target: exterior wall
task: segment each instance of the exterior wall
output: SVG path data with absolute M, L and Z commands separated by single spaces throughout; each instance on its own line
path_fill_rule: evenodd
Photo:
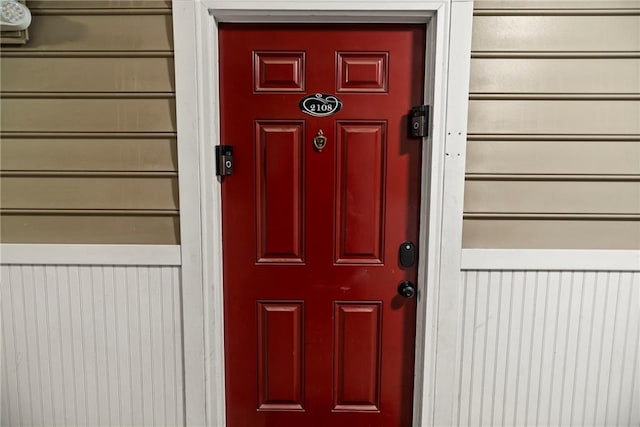
M 640 9 L 635 1 L 543 1 L 475 0 L 473 29 L 463 248 L 544 248 L 640 249 L 640 44 Z
M 2 243 L 140 243 L 173 244 L 179 241 L 174 67 L 171 4 L 167 1 L 146 1 L 34 0 L 27 3 L 33 14 L 29 43 L 19 47 L 3 47 L 1 57 L 2 114 L 1 119 L 2 218 L 1 227 Z
M 625 10 L 637 5 L 630 1 L 581 2 L 597 10 L 571 10 L 575 1 L 552 2 L 566 11 L 548 10 L 549 1 L 477 1 L 472 72 L 464 246 L 484 248 L 639 248 L 637 188 L 640 135 L 636 119 L 640 64 L 636 17 Z M 169 5 L 166 1 L 31 0 L 35 20 L 29 45 L 2 51 L 2 242 L 173 243 L 179 242 L 171 21 Z M 205 393 L 186 392 L 189 375 L 200 370 L 201 354 L 185 354 L 182 342 L 204 339 L 190 329 L 180 299 L 202 297 L 197 282 L 183 287 L 179 257 L 173 262 L 149 267 L 155 245 L 147 245 L 148 257 L 131 262 L 107 260 L 79 264 L 82 256 L 46 264 L 35 259 L 30 245 L 23 248 L 22 261 L 8 263 L 5 251 L 0 269 L 2 356 L 2 425 L 181 425 L 199 409 Z M 458 305 L 443 305 L 441 311 L 458 330 L 439 339 L 443 342 L 456 342 L 456 373 L 434 387 L 456 396 L 435 419 L 437 425 L 591 424 L 638 425 L 639 365 L 640 262 L 625 271 L 605 266 L 597 270 L 564 265 L 565 270 L 541 266 L 535 253 L 516 269 L 502 265 L 499 257 L 486 257 L 483 265 L 462 266 Z M 213 395 L 208 397 L 210 420 L 225 406 Z M 66 251 L 54 245 L 48 249 L 52 258 Z M 580 259 L 579 251 L 570 251 L 566 259 Z M 549 250 L 534 251 L 544 258 Z
M 1 406 L 0 424 L 4 426 L 184 425 L 183 390 L 183 365 L 179 266 L 53 264 L 49 265 L 17 264 L 1 266 L 0 292 L 2 296 L 0 314 L 2 339 Z
M 458 398 L 455 404 L 453 425 L 465 426 L 496 425 L 631 426 L 640 424 L 640 379 L 639 339 L 640 335 L 640 271 L 523 271 L 503 270 L 494 267 L 490 270 L 468 270 L 463 272 L 461 295 L 461 330 L 459 338 L 460 357 L 455 387 Z

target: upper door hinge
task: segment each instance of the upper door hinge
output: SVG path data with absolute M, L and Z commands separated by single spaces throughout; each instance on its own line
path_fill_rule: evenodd
M 233 147 L 229 145 L 218 145 L 215 147 L 216 163 L 216 176 L 224 176 L 231 175 L 233 171 Z
M 408 121 L 409 127 L 409 133 L 410 137 L 415 138 L 422 138 L 428 136 L 429 118 L 429 105 L 421 105 L 419 106 L 412 107 L 410 115 L 410 120 Z

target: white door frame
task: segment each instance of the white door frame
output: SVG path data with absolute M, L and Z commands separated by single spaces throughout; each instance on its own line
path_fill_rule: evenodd
M 173 0 L 173 23 L 174 29 L 182 268 L 182 294 L 184 346 L 185 412 L 187 425 L 225 426 L 224 346 L 222 272 L 221 209 L 220 185 L 215 175 L 213 146 L 220 144 L 217 22 L 323 22 L 367 22 L 424 23 L 427 27 L 427 52 L 425 102 L 432 106 L 431 135 L 423 143 L 421 219 L 419 250 L 418 300 L 414 400 L 414 425 L 433 425 L 449 419 L 455 397 L 451 379 L 455 374 L 458 292 L 460 273 L 462 218 L 472 12 L 473 0 L 402 1 L 348 0 Z

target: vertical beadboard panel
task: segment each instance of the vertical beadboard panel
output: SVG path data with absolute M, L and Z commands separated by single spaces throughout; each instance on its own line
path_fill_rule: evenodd
M 640 348 L 640 272 L 590 271 L 470 271 L 463 271 L 461 311 L 460 350 L 456 422 L 458 426 L 587 425 L 635 426 L 640 424 Z
M 94 425 L 183 425 L 183 392 L 179 268 L 171 266 L 4 265 L 0 267 L 1 276 L 2 390 L 2 410 L 0 424 L 9 426 Z

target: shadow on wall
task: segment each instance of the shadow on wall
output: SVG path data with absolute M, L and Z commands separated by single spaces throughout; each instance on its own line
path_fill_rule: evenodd
M 37 15 L 38 11 L 34 11 L 33 20 L 29 29 L 30 39 L 26 46 L 29 48 L 45 48 L 57 51 L 56 46 L 63 45 L 68 42 L 82 40 L 87 33 L 86 25 L 68 16 L 48 16 Z M 43 25 L 54 27 L 57 31 L 40 31 Z

